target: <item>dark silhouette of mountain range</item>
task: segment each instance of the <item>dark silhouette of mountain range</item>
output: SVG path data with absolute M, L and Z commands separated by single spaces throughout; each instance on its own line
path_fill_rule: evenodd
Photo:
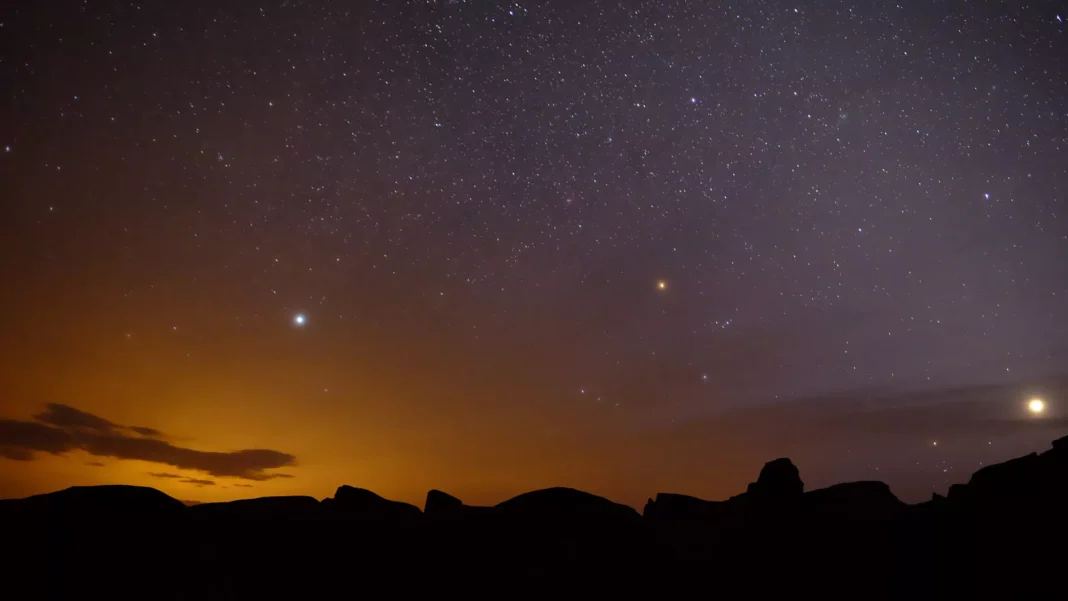
M 685 595 L 769 598 L 787 595 L 826 598 L 1063 598 L 1068 588 L 1064 575 L 1068 529 L 1068 436 L 1045 451 L 982 468 L 967 482 L 916 506 L 900 502 L 882 482 L 851 482 L 806 492 L 798 468 L 785 457 L 767 463 L 746 491 L 724 501 L 708 501 L 680 494 L 658 493 L 642 511 L 567 487 L 528 492 L 491 507 L 473 507 L 442 491 L 430 490 L 423 510 L 352 486 L 340 486 L 332 498 L 270 497 L 189 506 L 152 488 L 125 486 L 77 487 L 24 499 L 0 501 L 0 527 L 5 599 L 97 598 L 214 599 L 405 597 L 427 594 L 472 597 L 620 597 Z

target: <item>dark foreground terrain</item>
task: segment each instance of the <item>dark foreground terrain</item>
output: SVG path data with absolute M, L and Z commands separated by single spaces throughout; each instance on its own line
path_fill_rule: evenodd
M 649 597 L 750 598 L 1068 598 L 1068 437 L 1055 440 L 1052 449 L 981 469 L 945 496 L 917 505 L 904 505 L 881 482 L 854 482 L 806 492 L 797 469 L 787 458 L 769 462 L 746 492 L 719 503 L 663 492 L 648 502 L 643 513 L 580 491 L 559 488 L 530 492 L 493 507 L 471 507 L 442 492 L 430 491 L 424 510 L 345 485 L 321 502 L 309 497 L 273 497 L 188 507 L 155 489 L 117 486 L 75 488 L 18 500 L 0 501 L 0 599 L 117 599 L 407 598 L 428 595 L 452 598 L 564 597 L 621 598 Z

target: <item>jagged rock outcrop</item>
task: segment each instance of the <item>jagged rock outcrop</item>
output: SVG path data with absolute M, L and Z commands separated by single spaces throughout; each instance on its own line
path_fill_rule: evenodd
M 756 482 L 750 483 L 746 493 L 750 501 L 762 504 L 774 504 L 794 502 L 800 500 L 804 492 L 804 484 L 800 477 L 799 469 L 787 458 L 779 458 L 765 464 L 760 473 Z
M 428 492 L 424 507 L 424 513 L 428 515 L 460 510 L 464 507 L 463 502 L 459 499 L 440 490 L 433 489 Z
M 728 509 L 724 502 L 709 501 L 686 495 L 670 493 L 658 493 L 655 498 L 648 501 L 642 513 L 643 517 L 655 520 L 669 521 L 718 520 L 723 518 Z
M 386 499 L 371 491 L 346 485 L 338 488 L 333 497 L 322 501 L 323 508 L 341 515 L 355 518 L 366 519 L 394 520 L 399 519 L 416 519 L 422 515 L 421 510 L 416 506 L 403 502 Z
M 1053 451 L 1058 453 L 1063 452 L 1068 453 L 1068 436 L 1064 436 L 1064 437 L 1054 440 L 1051 445 Z

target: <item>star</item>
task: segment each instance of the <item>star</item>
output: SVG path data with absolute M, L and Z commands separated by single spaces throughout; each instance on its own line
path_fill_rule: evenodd
M 1068 157 L 1046 100 L 1068 96 L 1063 70 L 1064 13 L 1036 12 L 1022 3 L 1003 3 L 995 35 L 980 35 L 954 21 L 928 23 L 945 52 L 919 56 L 905 44 L 866 45 L 871 22 L 899 42 L 915 33 L 904 3 L 861 3 L 840 13 L 749 3 L 725 18 L 715 3 L 688 2 L 684 17 L 649 0 L 608 12 L 594 3 L 547 3 L 529 12 L 518 3 L 444 1 L 413 26 L 338 49 L 327 35 L 292 38 L 302 31 L 329 31 L 346 18 L 344 3 L 249 11 L 239 0 L 218 0 L 210 13 L 189 14 L 183 31 L 213 31 L 225 21 L 230 46 L 273 48 L 243 56 L 240 87 L 220 65 L 212 36 L 190 36 L 179 53 L 157 46 L 171 35 L 145 25 L 167 23 L 167 10 L 147 6 L 135 14 L 114 3 L 84 3 L 76 34 L 64 24 L 64 11 L 41 11 L 34 26 L 19 32 L 61 73 L 48 96 L 20 84 L 8 93 L 23 125 L 0 135 L 0 158 L 18 191 L 7 203 L 26 226 L 4 230 L 20 273 L 34 274 L 18 297 L 40 321 L 64 323 L 75 310 L 86 328 L 53 328 L 49 344 L 145 354 L 143 360 L 209 384 L 269 372 L 284 354 L 283 378 L 328 400 L 362 388 L 395 393 L 301 408 L 327 448 L 351 435 L 368 413 L 399 428 L 410 409 L 436 428 L 483 416 L 482 401 L 502 404 L 471 448 L 489 454 L 499 445 L 493 426 L 528 437 L 540 424 L 570 421 L 573 404 L 618 408 L 620 431 L 647 427 L 648 416 L 703 419 L 703 413 L 802 402 L 832 390 L 896 391 L 915 382 L 932 391 L 987 382 L 1008 387 L 995 395 L 1022 423 L 1020 437 L 1060 416 L 1057 388 L 1030 388 L 1061 374 L 1049 358 L 1061 350 L 1068 313 L 1063 265 L 1068 256 L 1059 209 L 1068 172 L 1034 167 Z M 880 436 L 880 446 L 832 417 L 839 405 L 811 401 L 824 427 L 805 429 L 806 443 L 863 442 L 864 461 L 888 467 L 916 447 L 939 459 L 981 449 L 981 435 L 964 428 L 928 431 L 922 422 Z M 132 48 L 151 50 L 156 71 L 195 73 L 195 84 L 181 94 L 144 94 Z M 208 390 L 226 416 L 255 410 L 272 428 L 289 423 L 281 389 L 272 403 Z M 421 391 L 439 381 L 471 410 L 458 412 Z M 377 3 L 376 20 L 403 22 L 407 3 Z M 649 60 L 621 60 L 654 47 L 665 30 L 673 33 L 672 46 Z M 25 140 L 33 124 L 61 124 L 66 135 Z M 12 346 L 35 345 L 33 327 L 4 330 Z M 764 44 L 736 29 L 759 15 L 762 37 L 789 43 Z M 176 414 L 180 395 L 156 395 L 161 417 Z M 582 60 L 545 61 L 549 40 Z M 761 456 L 761 441 L 738 440 L 727 450 Z M 652 485 L 628 474 L 624 487 L 636 499 Z M 58 378 L 100 378 L 66 361 Z M 981 23 L 989 10 L 969 4 L 958 16 Z M 418 490 L 417 476 L 403 472 L 388 485 Z M 944 81 L 945 103 L 922 93 L 932 81 Z M 829 463 L 811 466 L 834 480 L 850 476 Z M 600 425 L 582 419 L 568 425 L 577 437 Z M 295 437 L 296 456 L 316 448 L 309 437 Z M 0 461 L 0 497 L 10 469 L 27 469 Z M 52 369 L 44 352 L 26 372 Z M 775 408 L 752 419 L 787 422 Z M 456 58 L 465 47 L 478 54 L 477 65 Z M 898 410 L 890 392 L 870 401 Z M 839 59 L 862 52 L 867 69 Z M 504 395 L 508 382 L 522 382 L 522 393 Z M 187 353 L 198 360 L 170 366 Z

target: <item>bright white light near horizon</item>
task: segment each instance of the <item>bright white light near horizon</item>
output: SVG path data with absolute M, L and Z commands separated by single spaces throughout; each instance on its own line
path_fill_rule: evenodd
M 1033 414 L 1038 415 L 1043 413 L 1045 409 L 1045 403 L 1042 399 L 1038 398 L 1034 398 L 1029 401 L 1027 406 L 1029 411 Z
M 294 325 L 301 326 L 305 325 L 306 321 L 306 316 L 303 314 L 298 314 L 294 316 L 293 321 Z

